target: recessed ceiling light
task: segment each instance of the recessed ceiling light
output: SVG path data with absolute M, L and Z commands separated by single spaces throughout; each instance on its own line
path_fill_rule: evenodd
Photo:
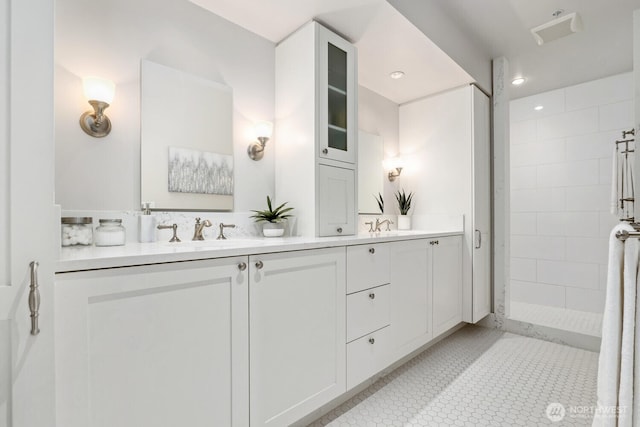
M 539 111 L 543 110 L 544 106 L 540 105 L 537 106 L 536 107 L 535 105 L 534 110 Z
M 395 71 L 390 73 L 390 77 L 393 79 L 399 79 L 401 78 L 406 74 L 402 71 Z
M 512 80 L 512 84 L 516 86 L 522 85 L 526 80 L 525 78 L 521 77 L 517 77 Z

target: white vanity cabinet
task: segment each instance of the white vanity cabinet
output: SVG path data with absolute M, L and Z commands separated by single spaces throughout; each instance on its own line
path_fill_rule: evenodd
M 248 372 L 248 281 L 247 256 L 224 259 L 174 263 L 57 274 L 55 286 L 55 305 L 57 426 L 70 427 L 173 427 L 182 425 L 197 426 L 248 426 L 249 385 Z
M 351 43 L 316 22 L 310 22 L 279 43 L 276 49 L 275 66 L 276 70 L 275 99 L 276 181 L 275 186 L 276 200 L 281 203 L 285 201 L 296 208 L 296 220 L 294 233 L 305 236 L 334 236 L 355 234 L 357 213 L 357 86 L 356 49 Z
M 251 426 L 288 426 L 346 391 L 345 340 L 345 247 L 291 252 L 250 256 L 250 378 Z
M 433 300 L 432 307 L 432 314 L 433 336 L 437 336 L 462 322 L 462 236 L 452 236 L 450 237 L 442 237 L 428 240 L 429 248 L 429 253 L 427 265 L 429 272 L 428 276 L 432 283 Z
M 391 332 L 393 344 L 392 353 L 393 361 L 400 359 L 428 342 L 432 337 L 432 284 L 428 262 L 430 254 L 430 246 L 427 239 L 415 240 L 389 243 L 390 252 L 391 298 Z

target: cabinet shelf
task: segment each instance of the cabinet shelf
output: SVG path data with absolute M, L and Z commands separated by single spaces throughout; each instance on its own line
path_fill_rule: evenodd
M 330 85 L 328 85 L 328 89 L 332 91 L 342 95 L 347 96 L 347 94 L 346 90 L 341 89 L 337 87 Z
M 337 126 L 330 124 L 328 124 L 328 128 L 339 132 L 346 133 L 347 131 L 348 130 L 342 127 Z

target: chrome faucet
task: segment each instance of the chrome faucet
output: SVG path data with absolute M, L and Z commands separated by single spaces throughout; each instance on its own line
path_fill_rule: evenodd
M 390 225 L 394 223 L 391 220 L 387 219 L 380 221 L 377 217 L 376 219 L 375 228 L 375 232 L 380 232 L 381 230 L 380 226 L 381 227 L 384 224 L 386 224 L 386 230 L 384 231 L 390 231 Z
M 234 224 L 226 224 L 220 223 L 219 228 L 219 234 L 216 239 L 219 240 L 226 240 L 227 238 L 224 234 L 224 228 L 234 228 L 237 226 Z
M 365 225 L 369 225 L 369 230 L 367 231 L 371 232 L 375 232 L 373 224 L 374 224 L 373 221 L 369 221 L 364 223 Z
M 194 241 L 200 241 L 204 240 L 203 233 L 202 235 L 204 227 L 211 227 L 212 223 L 208 220 L 205 219 L 202 223 L 200 218 L 196 218 L 195 220 L 194 235 L 192 239 Z

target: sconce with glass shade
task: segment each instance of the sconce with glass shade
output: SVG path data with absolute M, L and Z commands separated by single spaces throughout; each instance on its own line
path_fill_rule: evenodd
M 96 77 L 88 77 L 83 79 L 83 87 L 85 96 L 89 103 L 93 107 L 93 111 L 86 111 L 80 118 L 80 125 L 83 131 L 91 136 L 99 138 L 104 137 L 110 133 L 111 129 L 111 124 L 110 119 L 103 113 L 109 106 L 113 99 L 115 90 L 115 84 L 108 80 Z
M 264 151 L 267 141 L 271 138 L 273 130 L 273 123 L 266 121 L 261 121 L 254 124 L 254 132 L 255 136 L 258 141 L 253 143 L 249 145 L 247 151 L 250 158 L 255 161 L 258 161 L 262 159 L 264 155 Z
M 399 156 L 394 157 L 386 159 L 383 163 L 384 170 L 389 170 L 388 175 L 387 175 L 390 182 L 395 182 L 396 178 L 400 176 L 402 171 L 404 167 L 404 160 Z

